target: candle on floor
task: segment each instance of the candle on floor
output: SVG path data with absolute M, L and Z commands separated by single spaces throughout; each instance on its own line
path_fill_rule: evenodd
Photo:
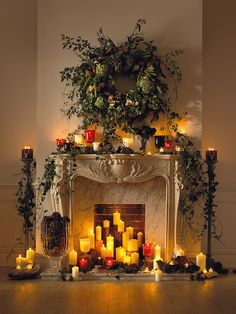
M 107 249 L 111 255 L 109 256 L 114 257 L 114 237 L 110 235 L 106 238 L 107 248 Z
M 89 233 L 88 232 L 88 237 L 90 240 L 90 248 L 93 249 L 95 248 L 95 236 L 93 231 L 91 229 Z
M 98 225 L 97 227 L 96 225 L 96 240 L 102 240 L 102 227 Z
M 101 248 L 101 258 L 104 259 L 106 258 L 107 249 L 104 245 L 104 243 Z
M 78 281 L 79 277 L 79 267 L 77 266 L 73 266 L 72 269 L 72 277 L 74 281 Z
M 142 247 L 143 241 L 143 233 L 142 232 L 138 232 L 137 234 L 138 244 L 139 247 Z
M 127 232 L 123 232 L 122 235 L 122 245 L 125 249 L 126 250 L 127 250 L 129 237 L 129 233 L 126 231 Z
M 118 224 L 118 232 L 124 232 L 124 221 L 120 220 Z
M 206 269 L 206 255 L 205 255 L 201 252 L 200 254 L 196 256 L 196 265 L 199 266 L 201 271 L 204 271 L 202 270 Z
M 27 258 L 29 263 L 32 262 L 33 264 L 34 260 L 35 252 L 33 249 L 29 248 L 26 252 L 26 258 Z
M 27 146 L 25 146 L 22 150 L 22 159 L 25 160 L 29 159 L 33 159 L 33 149 L 31 147 Z
M 127 249 L 129 252 L 133 252 L 138 251 L 138 240 L 136 239 L 129 239 L 128 241 L 128 245 Z
M 117 212 L 113 213 L 113 225 L 118 225 L 120 220 L 120 213 L 116 211 Z
M 131 263 L 134 264 L 139 265 L 139 253 L 135 252 L 132 252 L 131 255 Z
M 160 260 L 161 256 L 161 247 L 158 245 L 157 244 L 154 248 L 154 257 L 156 260 Z
M 81 252 L 86 253 L 88 253 L 90 250 L 90 238 L 86 238 L 78 240 L 80 241 L 80 248 Z
M 147 243 L 143 244 L 143 253 L 144 257 L 152 257 L 153 255 L 153 245 L 150 243 Z
M 69 264 L 72 265 L 77 265 L 77 251 L 75 251 L 74 249 L 70 251 L 69 254 Z
M 131 264 L 131 256 L 125 255 L 123 257 L 123 263 L 129 265 Z
M 133 239 L 133 234 L 134 228 L 132 227 L 126 227 L 126 230 L 129 234 L 129 239 Z
M 116 261 L 122 261 L 123 257 L 125 253 L 125 249 L 122 247 L 117 247 L 116 250 Z

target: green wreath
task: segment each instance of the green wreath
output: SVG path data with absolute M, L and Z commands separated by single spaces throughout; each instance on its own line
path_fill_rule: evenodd
M 171 112 L 171 108 L 169 96 L 169 89 L 166 76 L 164 71 L 169 73 L 175 81 L 181 80 L 181 72 L 175 61 L 175 57 L 183 52 L 180 50 L 176 50 L 163 56 L 158 56 L 156 52 L 157 48 L 154 46 L 152 41 L 145 40 L 141 33 L 141 26 L 146 22 L 141 18 L 136 24 L 133 33 L 127 37 L 126 41 L 120 44 L 116 44 L 108 37 L 104 35 L 102 29 L 99 30 L 98 37 L 99 47 L 93 47 L 88 41 L 81 38 L 82 37 L 74 38 L 62 35 L 63 48 L 70 49 L 77 54 L 80 59 L 80 65 L 65 68 L 61 73 L 61 80 L 66 82 L 66 88 L 63 112 L 69 118 L 74 115 L 83 118 L 82 128 L 85 129 L 91 124 L 99 125 L 103 127 L 103 135 L 102 144 L 105 148 L 109 143 L 110 147 L 113 139 L 117 138 L 116 129 L 121 129 L 128 133 L 140 135 L 142 139 L 142 149 L 145 149 L 147 138 L 155 133 L 155 129 L 150 127 L 145 120 L 148 117 L 150 121 L 158 120 L 160 112 L 172 117 L 179 114 Z M 126 92 L 122 92 L 117 89 L 115 83 L 115 78 L 116 74 L 128 76 L 135 84 L 135 88 L 131 89 Z

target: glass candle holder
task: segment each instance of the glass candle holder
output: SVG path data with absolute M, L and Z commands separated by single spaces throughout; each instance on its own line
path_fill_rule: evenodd
M 93 143 L 95 140 L 95 130 L 85 130 L 85 141 L 88 143 Z
M 143 253 L 144 257 L 151 258 L 153 255 L 153 247 L 152 243 L 147 243 L 143 244 Z
M 113 266 L 114 262 L 114 258 L 112 257 L 106 257 L 105 264 L 106 268 L 111 268 Z
M 61 138 L 57 138 L 56 141 L 57 146 L 60 150 L 64 145 L 65 141 L 65 139 Z
M 89 269 L 89 259 L 86 257 L 81 257 L 83 258 L 79 258 L 79 267 L 80 271 L 85 272 L 87 272 Z

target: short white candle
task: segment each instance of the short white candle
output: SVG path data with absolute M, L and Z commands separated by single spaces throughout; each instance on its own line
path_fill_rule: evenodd
M 35 252 L 33 249 L 29 248 L 26 252 L 26 258 L 27 258 L 29 263 L 32 262 L 33 264 L 34 260 Z
M 122 247 L 117 247 L 116 250 L 116 261 L 122 261 L 123 257 L 125 253 L 125 249 Z
M 79 267 L 77 266 L 73 266 L 72 269 L 72 277 L 74 281 L 78 281 L 79 279 Z
M 107 235 L 106 241 L 107 245 L 107 249 L 111 255 L 108 257 L 114 257 L 114 237 L 110 235 L 108 237 Z
M 199 266 L 201 271 L 204 271 L 206 268 L 206 255 L 205 255 L 201 252 L 200 254 L 196 256 L 196 265 Z

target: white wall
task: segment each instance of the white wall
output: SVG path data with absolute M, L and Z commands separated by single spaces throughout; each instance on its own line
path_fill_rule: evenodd
M 6 265 L 6 256 L 11 246 L 15 244 L 15 239 L 21 234 L 21 220 L 17 214 L 16 207 L 16 199 L 15 195 L 16 191 L 18 178 L 15 174 L 20 172 L 21 164 L 20 160 L 21 156 L 21 148 L 26 145 L 30 145 L 35 148 L 36 144 L 36 71 L 37 43 L 36 39 L 37 31 L 37 21 L 36 0 L 1 0 L 0 21 L 0 36 L 1 40 L 0 59 L 0 83 L 1 89 L 0 106 L 1 110 L 0 115 L 0 125 L 1 129 L 0 136 L 1 147 L 0 168 L 0 227 L 1 231 L 0 244 L 0 265 Z
M 218 241 L 214 241 L 213 246 L 213 256 L 216 260 L 220 260 L 227 266 L 236 266 L 236 230 L 235 226 L 236 216 L 236 155 L 235 141 L 236 103 L 235 82 L 236 64 L 235 60 L 236 52 L 235 29 L 236 29 L 235 10 L 235 1 L 229 0 L 225 6 L 219 1 L 205 1 L 203 9 L 203 27 L 204 31 L 203 36 L 203 101 L 203 151 L 212 146 L 218 150 L 218 163 L 216 171 L 219 183 L 216 200 L 218 205 L 217 214 L 223 225 L 223 245 Z

